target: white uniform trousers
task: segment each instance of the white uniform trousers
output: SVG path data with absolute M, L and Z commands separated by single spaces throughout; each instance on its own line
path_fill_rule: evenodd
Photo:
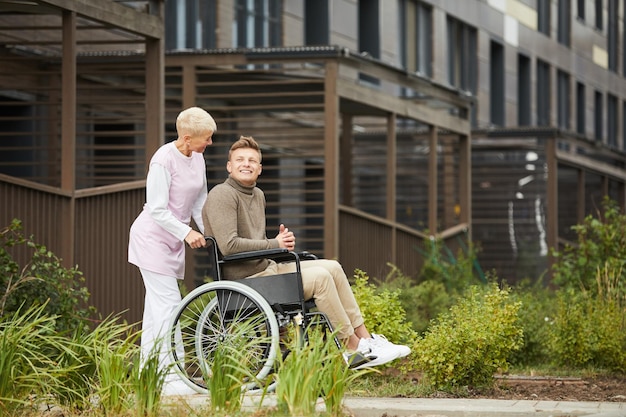
M 156 345 L 159 344 L 159 363 L 161 368 L 171 367 L 171 360 L 169 355 L 169 351 L 171 347 L 170 340 L 168 333 L 170 321 L 174 311 L 181 301 L 181 294 L 178 285 L 178 279 L 174 277 L 163 275 L 140 268 L 145 288 L 145 300 L 142 325 L 141 344 L 141 365 L 148 358 L 152 350 L 156 349 Z

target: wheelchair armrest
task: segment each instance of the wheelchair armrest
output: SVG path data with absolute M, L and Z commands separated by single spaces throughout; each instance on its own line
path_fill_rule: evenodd
M 303 252 L 299 252 L 298 254 L 301 260 L 314 260 L 319 258 L 315 255 L 307 251 L 301 251 Z
M 250 251 L 242 252 L 234 254 L 227 255 L 222 258 L 222 262 L 233 262 L 250 260 L 267 258 L 272 259 L 294 259 L 294 256 L 287 249 L 281 248 L 276 248 L 274 249 L 269 249 L 254 251 Z

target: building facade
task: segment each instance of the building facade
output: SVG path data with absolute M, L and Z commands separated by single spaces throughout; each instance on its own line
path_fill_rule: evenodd
M 197 104 L 213 114 L 218 124 L 214 145 L 205 151 L 209 187 L 224 180 L 228 146 L 242 134 L 254 135 L 264 146 L 264 171 L 260 181 L 268 199 L 268 236 L 281 221 L 297 233 L 300 248 L 340 260 L 349 272 L 357 267 L 382 280 L 390 270 L 389 262 L 414 277 L 426 258 L 429 236 L 442 237 L 451 261 L 473 241 L 481 247 L 478 272 L 494 269 L 500 278 L 510 281 L 543 276 L 550 267 L 550 250 L 574 238 L 570 227 L 600 208 L 601 198 L 609 195 L 624 207 L 626 175 L 626 67 L 624 15 L 626 3 L 615 0 L 423 0 L 170 0 L 160 1 L 34 0 L 27 5 L 0 1 L 0 126 L 0 222 L 8 224 L 13 217 L 22 218 L 26 231 L 84 272 L 97 307 L 104 312 L 128 310 L 131 322 L 140 319 L 142 290 L 138 272 L 125 261 L 128 227 L 142 206 L 147 162 L 158 145 L 175 138 L 173 122 L 180 109 Z M 189 253 L 186 285 L 195 286 L 209 274 L 201 254 Z
M 576 238 L 570 228 L 589 214 L 597 214 L 606 195 L 624 205 L 626 130 L 624 126 L 626 111 L 626 67 L 624 15 L 626 3 L 615 0 L 477 0 L 455 1 L 401 0 L 311 0 L 289 1 L 267 0 L 263 1 L 202 2 L 205 13 L 199 12 L 199 2 L 166 2 L 166 45 L 171 51 L 335 45 L 468 95 L 473 103 L 470 116 L 472 127 L 472 237 L 481 249 L 479 256 L 483 269 L 495 269 L 503 279 L 535 278 L 550 270 L 550 250 Z M 397 201 L 397 220 L 417 230 L 440 230 L 428 221 L 428 208 L 418 196 L 429 199 L 427 188 L 419 185 L 426 172 L 409 171 L 405 177 L 399 176 L 397 187 L 406 187 L 408 196 Z M 385 216 L 375 192 L 352 203 L 360 210 Z M 385 186 L 374 179 L 384 177 L 384 172 L 369 168 L 368 188 L 381 190 Z M 423 127 L 398 120 L 397 130 L 412 135 Z M 364 144 L 376 142 L 376 131 L 353 136 L 355 141 Z M 455 200 L 441 201 L 442 212 L 458 209 Z M 416 158 L 414 166 L 424 165 Z

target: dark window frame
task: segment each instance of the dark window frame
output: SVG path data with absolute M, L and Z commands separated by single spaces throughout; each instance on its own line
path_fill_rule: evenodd
M 570 106 L 571 102 L 570 95 L 570 75 L 564 71 L 558 69 L 557 74 L 557 124 L 559 128 L 566 131 L 570 129 Z
M 577 17 L 582 20 L 584 21 L 586 17 L 585 5 L 586 1 L 587 0 L 577 0 Z
M 166 0 L 164 6 L 165 50 L 190 49 L 211 49 L 216 47 L 217 43 L 216 27 L 217 27 L 216 15 L 217 5 L 217 0 Z M 179 25 L 183 26 L 184 39 L 179 39 Z M 181 2 L 184 6 L 182 12 L 183 16 L 179 16 Z M 197 32 L 201 29 L 201 33 Z
M 537 30 L 550 38 L 550 10 L 551 0 L 537 0 L 537 20 L 538 18 L 537 26 Z
M 596 29 L 601 30 L 603 30 L 604 26 L 603 21 L 603 1 L 601 0 L 595 0 L 595 19 L 594 24 Z
M 448 16 L 447 21 L 448 47 L 448 81 L 450 85 L 472 93 L 476 95 L 477 89 L 477 73 L 478 69 L 477 46 L 477 29 L 455 18 Z
M 531 59 L 527 56 L 522 54 L 518 54 L 518 62 L 517 66 L 518 70 L 518 78 L 517 83 L 518 93 L 518 107 L 517 111 L 518 119 L 518 125 L 522 126 L 526 125 L 527 126 L 532 124 L 532 117 L 531 113 L 532 105 L 531 97 L 532 79 L 531 71 L 532 73 Z
M 618 49 L 619 47 L 618 42 L 619 32 L 618 21 L 619 23 L 618 14 L 618 0 L 608 0 L 608 8 L 609 6 L 608 14 L 607 37 L 608 69 L 616 74 L 618 70 Z
M 410 72 L 415 72 L 423 76 L 432 77 L 433 38 L 432 7 L 420 1 L 414 0 L 400 0 L 399 15 L 398 14 L 399 28 L 399 35 L 401 62 L 402 66 Z
M 490 97 L 490 121 L 492 125 L 499 126 L 505 126 L 506 122 L 505 101 L 505 50 L 504 45 L 491 39 L 490 46 L 490 89 L 489 93 Z
M 604 96 L 602 92 L 596 90 L 594 93 L 594 139 L 599 142 L 603 142 L 603 110 L 603 106 Z
M 607 96 L 607 145 L 614 148 L 617 148 L 618 142 L 617 138 L 618 122 L 618 99 L 615 95 L 608 93 Z
M 569 47 L 571 46 L 571 0 L 558 0 L 558 19 L 557 36 L 557 40 L 559 43 Z
M 328 45 L 330 41 L 330 29 L 329 22 L 330 18 L 329 11 L 329 0 L 304 0 L 304 39 L 305 45 Z
M 586 89 L 585 85 L 581 82 L 576 82 L 576 129 L 577 133 L 582 135 L 586 135 Z
M 549 63 L 541 60 L 537 59 L 536 68 L 537 77 L 536 82 L 537 103 L 536 107 L 537 121 L 537 125 L 542 126 L 550 126 L 551 110 L 550 93 L 551 89 L 550 74 L 551 69 Z
M 236 0 L 234 7 L 235 9 L 235 19 L 236 27 L 234 43 L 234 47 L 243 48 L 277 46 L 282 46 L 282 4 L 281 0 L 255 0 L 253 9 L 248 8 L 247 0 Z M 249 41 L 249 33 L 250 29 L 253 33 L 252 44 Z M 248 22 L 253 22 L 251 29 Z

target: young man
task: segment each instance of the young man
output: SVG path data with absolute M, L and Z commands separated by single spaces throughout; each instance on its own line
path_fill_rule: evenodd
M 262 170 L 260 146 L 252 137 L 243 136 L 230 147 L 227 165 L 229 176 L 223 183 L 212 188 L 203 207 L 202 215 L 206 234 L 214 237 L 223 255 L 255 250 L 278 248 L 295 249 L 295 235 L 281 223 L 277 236 L 271 239 L 266 237 L 265 196 L 261 189 L 255 185 Z M 301 262 L 303 288 L 305 299 L 314 299 L 319 310 L 326 314 L 347 349 L 344 355 L 349 365 L 355 369 L 380 365 L 409 354 L 410 347 L 391 343 L 383 335 L 369 334 L 345 273 L 339 263 L 332 260 L 321 259 Z M 226 277 L 230 279 L 281 274 L 295 271 L 294 263 L 277 263 L 266 258 L 229 266 L 224 271 Z

